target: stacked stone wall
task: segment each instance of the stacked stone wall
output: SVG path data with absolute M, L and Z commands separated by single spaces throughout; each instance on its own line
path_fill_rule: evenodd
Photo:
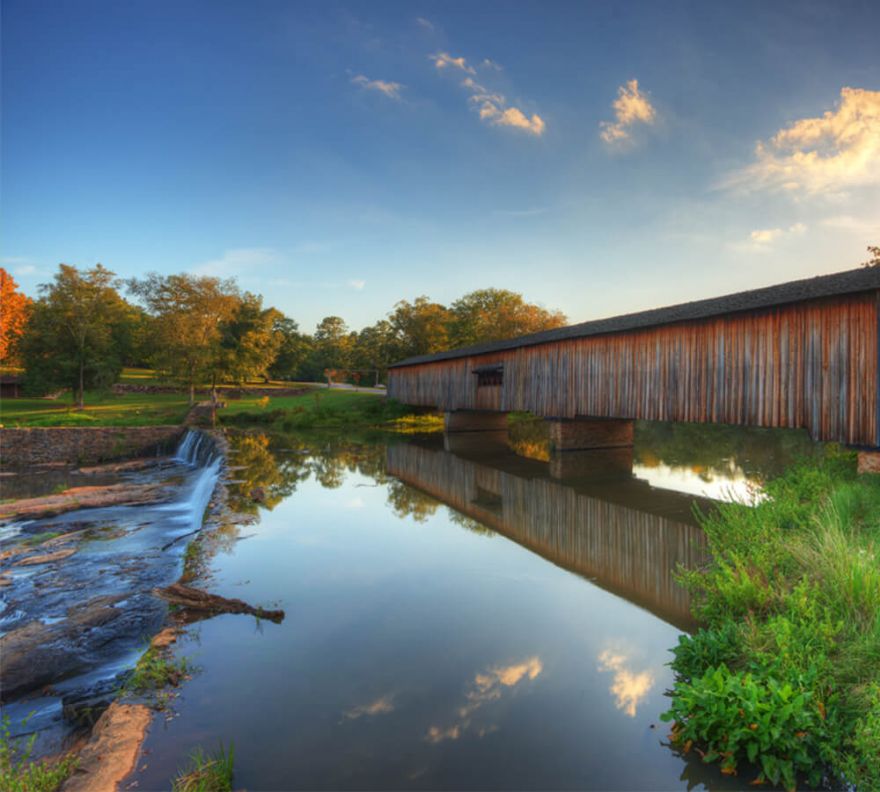
M 182 426 L 151 426 L 147 427 L 66 427 L 0 428 L 0 466 L 8 468 L 23 468 L 45 464 L 88 465 L 117 459 L 170 453 L 174 450 L 184 430 Z

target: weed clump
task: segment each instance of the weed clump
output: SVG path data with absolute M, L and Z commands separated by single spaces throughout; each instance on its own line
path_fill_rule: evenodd
M 186 769 L 179 772 L 172 785 L 172 792 L 232 792 L 234 756 L 234 747 L 231 743 L 227 752 L 221 744 L 217 751 L 210 755 L 206 755 L 202 748 L 198 748 L 191 756 L 189 765 Z
M 671 709 L 662 717 L 672 723 L 672 745 L 682 752 L 699 751 L 705 762 L 719 762 L 723 773 L 751 772 L 756 783 L 770 782 L 794 790 L 799 780 L 865 789 L 878 789 L 880 774 L 876 760 L 880 750 L 880 476 L 856 476 L 853 455 L 831 450 L 823 458 L 800 463 L 765 487 L 767 498 L 756 505 L 726 504 L 700 518 L 707 535 L 712 559 L 704 569 L 681 572 L 681 578 L 695 595 L 695 613 L 704 626 L 692 636 L 681 636 L 671 664 L 676 676 Z
M 0 789 L 4 792 L 55 792 L 76 768 L 77 760 L 73 755 L 68 754 L 56 760 L 33 760 L 32 755 L 37 733 L 32 734 L 27 740 L 17 739 L 11 736 L 11 726 L 8 716 L 3 716 L 0 726 Z

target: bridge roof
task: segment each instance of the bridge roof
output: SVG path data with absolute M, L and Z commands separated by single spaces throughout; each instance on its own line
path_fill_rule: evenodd
M 718 297 L 591 321 L 504 340 L 479 344 L 427 355 L 414 356 L 392 364 L 391 368 L 435 362 L 578 338 L 629 331 L 679 322 L 703 319 L 731 313 L 750 311 L 799 302 L 866 291 L 880 290 L 880 267 L 863 267 L 857 269 L 780 284 Z

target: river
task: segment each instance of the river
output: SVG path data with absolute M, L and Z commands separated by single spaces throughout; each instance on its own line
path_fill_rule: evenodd
M 801 433 L 642 425 L 632 454 L 619 451 L 568 456 L 562 465 L 548 457 L 543 429 L 526 427 L 507 436 L 334 438 L 240 433 L 232 436 L 231 505 L 256 517 L 254 524 L 222 526 L 204 545 L 212 554 L 207 589 L 288 613 L 281 625 L 228 614 L 192 627 L 174 650 L 198 668 L 170 711 L 153 723 L 135 780 L 139 789 L 162 789 L 196 746 L 234 745 L 236 789 L 730 789 L 742 784 L 669 749 L 660 715 L 668 706 L 670 649 L 682 632 L 693 628 L 688 597 L 672 575 L 677 564 L 700 564 L 707 551 L 692 508 L 712 508 L 712 499 L 756 498 L 758 483 L 813 447 Z

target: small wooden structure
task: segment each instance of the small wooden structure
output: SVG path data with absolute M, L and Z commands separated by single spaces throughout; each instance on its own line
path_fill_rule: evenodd
M 22 390 L 22 379 L 19 375 L 4 374 L 0 374 L 0 398 L 20 398 Z
M 815 440 L 834 441 L 865 449 L 880 450 L 880 268 L 863 268 L 705 300 L 580 324 L 512 339 L 403 360 L 389 369 L 388 395 L 406 404 L 436 407 L 449 413 L 528 411 L 559 423 L 559 447 L 584 447 L 564 422 L 602 419 L 707 422 L 749 426 L 806 428 Z M 607 429 L 608 436 L 624 436 L 619 425 Z

